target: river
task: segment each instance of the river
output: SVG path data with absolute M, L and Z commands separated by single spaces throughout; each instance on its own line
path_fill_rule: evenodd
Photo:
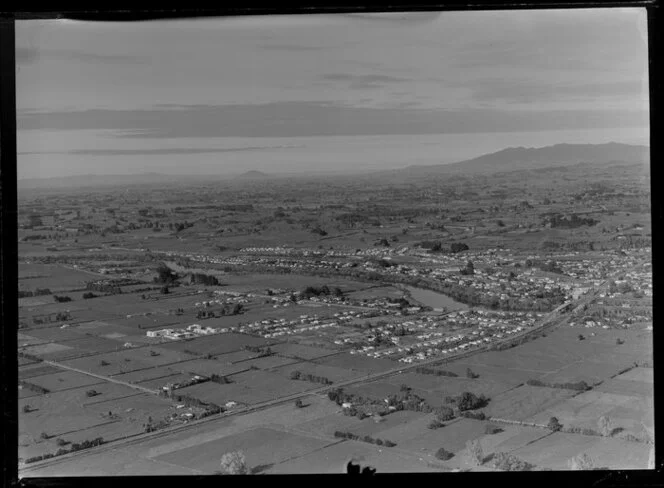
M 457 310 L 466 310 L 470 307 L 464 304 L 454 300 L 446 295 L 437 292 L 419 288 L 415 288 L 410 286 L 405 286 L 413 299 L 423 305 L 431 307 L 435 310 L 444 308 L 448 311 Z

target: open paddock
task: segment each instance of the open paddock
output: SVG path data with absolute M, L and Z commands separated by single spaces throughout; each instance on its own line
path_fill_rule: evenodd
M 368 426 L 370 422 L 374 424 L 377 430 L 371 435 L 376 438 L 391 440 L 399 445 L 417 438 L 430 432 L 428 425 L 435 416 L 432 414 L 425 414 L 414 412 L 406 412 L 402 411 L 393 413 L 383 417 L 384 421 L 376 424 L 373 419 L 366 419 L 362 421 Z
M 387 382 L 384 380 L 379 380 L 366 383 L 362 383 L 354 386 L 343 388 L 344 392 L 378 400 L 382 400 L 391 395 L 398 395 L 400 392 L 400 386 Z
M 113 378 L 122 381 L 130 383 L 137 383 L 179 374 L 181 372 L 172 366 L 161 366 L 113 375 Z
M 106 376 L 113 376 L 133 371 L 151 368 L 153 364 L 127 355 L 128 350 L 123 351 L 79 358 L 63 361 L 62 364 L 71 367 L 96 374 Z
M 377 359 L 365 357 L 358 355 L 352 355 L 349 353 L 343 352 L 343 353 L 317 359 L 313 362 L 324 365 L 337 367 L 363 372 L 369 374 L 383 372 L 398 367 L 399 363 L 384 359 Z
M 172 350 L 181 351 L 187 350 L 201 355 L 210 354 L 217 355 L 240 350 L 245 346 L 262 347 L 272 344 L 272 342 L 264 339 L 243 334 L 228 333 L 200 337 L 187 340 L 180 340 L 169 342 L 164 342 L 161 347 Z
M 76 327 L 61 328 L 60 326 L 53 326 L 36 329 L 31 329 L 29 332 L 29 336 L 34 338 L 40 341 L 40 343 L 49 342 L 58 342 L 65 343 L 68 341 L 79 339 L 85 337 L 84 332 L 78 331 Z
M 146 422 L 149 415 L 155 419 L 162 418 L 168 414 L 174 412 L 174 402 L 170 400 L 146 393 L 138 393 L 140 394 L 91 403 L 86 406 L 86 410 L 100 414 L 107 414 L 109 411 L 120 416 L 124 420 L 133 419 L 132 421 Z
M 19 308 L 37 307 L 53 303 L 53 297 L 49 295 L 44 295 L 42 296 L 18 298 L 18 304 Z
M 377 422 L 372 418 L 363 419 L 361 423 L 348 430 L 351 432 L 362 437 L 368 435 L 374 438 L 380 438 L 395 441 L 386 434 L 392 431 L 401 430 L 405 427 L 414 430 L 413 425 L 418 424 L 422 429 L 419 433 L 420 436 L 429 430 L 425 427 L 432 418 L 432 414 L 426 414 L 418 412 L 404 411 L 397 411 L 383 417 L 381 422 Z
M 23 264 L 24 267 L 19 268 L 19 277 L 26 277 L 20 280 L 21 287 L 25 289 L 48 288 L 54 292 L 59 292 L 81 288 L 85 288 L 86 282 L 100 278 L 95 274 L 58 265 L 32 265 Z M 40 277 L 30 278 L 31 274 L 35 274 Z
M 394 286 L 377 286 L 375 287 L 369 287 L 348 293 L 347 297 L 351 299 L 360 300 L 366 299 L 370 301 L 379 298 L 393 298 L 397 299 L 404 296 L 404 292 L 400 289 Z
M 138 382 L 135 384 L 156 390 L 160 390 L 168 384 L 172 384 L 182 382 L 191 379 L 193 375 L 186 373 L 177 373 L 170 375 Z
M 108 442 L 139 434 L 144 432 L 144 419 L 139 419 L 131 420 L 122 418 L 121 420 L 107 421 L 105 423 L 79 430 L 71 432 L 63 436 L 63 439 L 71 443 L 80 443 L 84 441 L 102 437 L 106 443 Z
M 355 464 L 359 463 L 363 466 L 372 466 L 379 473 L 424 472 L 434 472 L 438 470 L 428 466 L 417 458 L 404 455 L 392 449 L 356 441 L 345 441 L 336 443 L 324 448 L 276 465 L 267 470 L 266 474 L 342 474 L 346 472 L 346 465 L 351 459 Z
M 46 375 L 56 373 L 62 372 L 62 369 L 56 367 L 48 364 L 36 363 L 26 366 L 20 366 L 19 368 L 18 375 L 20 380 L 26 380 L 33 377 Z
M 190 324 L 180 317 L 174 315 L 156 314 L 149 315 L 138 315 L 126 314 L 133 316 L 127 317 L 108 318 L 103 320 L 115 325 L 140 331 L 144 334 L 146 330 L 168 328 L 180 328 Z
M 510 452 L 551 434 L 551 430 L 539 428 L 519 425 L 504 424 L 495 422 L 485 422 L 486 425 L 494 425 L 504 430 L 495 434 L 487 434 L 479 438 L 480 442 L 485 454 L 486 455 L 499 452 Z
M 70 340 L 66 342 L 66 346 L 70 347 L 76 350 L 77 355 L 90 354 L 96 354 L 105 353 L 122 350 L 124 345 L 122 343 L 108 338 L 98 337 L 90 335 L 81 337 L 83 338 Z M 66 356 L 59 354 L 57 358 L 64 358 Z M 67 356 L 74 355 L 72 353 Z
M 290 380 L 272 372 L 256 370 L 250 370 L 229 376 L 234 381 L 239 385 L 245 386 L 249 391 L 245 392 L 235 399 L 236 401 L 250 404 L 258 403 L 297 393 L 315 389 L 323 385 L 306 381 Z
M 597 420 L 602 416 L 610 417 L 613 427 L 622 427 L 627 432 L 631 432 L 635 434 L 642 434 L 644 425 L 652 428 L 654 421 L 654 405 L 652 397 L 644 397 L 634 396 L 590 390 L 567 400 L 543 409 L 526 421 L 538 423 L 545 422 L 552 416 L 556 416 L 563 425 L 598 430 Z
M 222 375 L 223 376 L 235 374 L 249 369 L 249 365 L 245 365 L 242 363 L 228 364 L 212 359 L 196 359 L 171 365 L 172 369 L 185 373 L 197 374 L 207 376 L 214 374 Z
M 477 395 L 483 394 L 491 398 L 516 386 L 520 383 L 515 380 L 508 382 L 503 382 L 496 380 L 489 375 L 474 379 L 470 379 L 462 376 L 454 377 L 427 375 L 416 373 L 405 373 L 387 378 L 384 381 L 397 386 L 403 384 L 405 384 L 415 389 L 426 390 L 437 394 L 440 399 L 447 395 L 455 396 L 467 391 L 471 392 Z
M 654 390 L 653 385 L 654 384 L 642 381 L 623 379 L 620 376 L 615 378 L 606 380 L 601 384 L 594 388 L 594 390 L 602 392 L 619 394 L 645 398 L 654 396 Z
M 593 459 L 595 466 L 613 469 L 646 469 L 651 446 L 646 444 L 634 443 L 616 439 L 593 436 L 586 436 L 575 434 L 555 433 L 512 452 L 516 456 L 540 467 L 546 467 L 556 470 L 564 470 L 569 469 L 567 463 L 572 458 L 581 454 L 586 453 Z
M 524 420 L 536 414 L 541 411 L 554 406 L 564 401 L 579 393 L 575 391 L 552 388 L 523 385 L 517 388 L 498 395 L 492 398 L 487 407 L 483 409 L 486 414 L 493 417 L 512 420 Z M 548 422 L 548 418 L 543 423 Z
M 506 384 L 523 383 L 531 378 L 541 376 L 541 373 L 534 371 L 526 371 L 519 369 L 508 368 L 495 365 L 485 365 L 481 363 L 481 359 L 473 360 L 476 355 L 460 360 L 437 366 L 438 369 L 454 372 L 461 378 L 465 377 L 467 368 L 470 368 L 474 373 L 479 374 L 479 379 L 491 379 L 497 382 Z M 481 353 L 476 356 L 481 356 Z
M 277 368 L 271 371 L 288 378 L 293 371 L 300 371 L 303 373 L 327 378 L 334 382 L 338 382 L 352 379 L 363 376 L 365 374 L 363 373 L 337 367 L 325 366 L 307 361 L 303 361 Z
M 51 392 L 66 390 L 87 386 L 95 385 L 104 382 L 101 379 L 73 371 L 61 371 L 63 372 L 54 373 L 30 378 L 29 382 L 47 389 Z
M 279 355 L 291 358 L 303 360 L 313 360 L 339 353 L 337 350 L 307 346 L 291 342 L 280 343 L 270 347 L 271 350 Z
M 239 350 L 233 352 L 215 355 L 215 360 L 221 363 L 228 364 L 232 364 L 256 358 L 260 354 L 245 350 Z M 270 346 L 272 348 L 274 347 Z
M 101 416 L 95 411 L 82 405 L 85 398 L 84 392 L 76 390 L 69 390 L 27 399 L 19 399 L 19 408 L 22 409 L 24 405 L 28 405 L 34 410 L 28 413 L 21 412 L 19 416 L 19 433 L 32 443 L 40 441 L 40 436 L 43 431 L 49 435 L 57 436 L 98 425 L 109 421 Z
M 250 368 L 254 367 L 263 370 L 270 370 L 276 368 L 280 368 L 287 365 L 301 364 L 301 361 L 297 359 L 282 357 L 275 355 L 264 357 L 246 360 L 235 364 L 237 366 L 243 366 L 247 368 Z
M 590 385 L 606 380 L 617 373 L 621 370 L 631 365 L 630 361 L 616 362 L 599 362 L 592 359 L 582 360 L 570 364 L 554 372 L 539 377 L 540 380 L 551 383 L 560 383 L 584 381 Z
M 31 346 L 41 344 L 43 344 L 50 341 L 49 340 L 28 335 L 21 333 L 17 334 L 18 343 L 19 347 Z
M 313 452 L 331 444 L 331 442 L 317 438 L 307 437 L 273 429 L 259 427 L 254 429 L 224 437 L 195 446 L 190 447 L 158 456 L 156 460 L 180 466 L 188 467 L 212 474 L 219 470 L 219 460 L 223 453 L 238 450 L 244 452 L 249 466 L 270 465 L 275 464 Z
M 447 423 L 446 426 L 435 430 L 429 430 L 421 435 L 406 441 L 397 446 L 402 449 L 422 454 L 424 453 L 432 455 L 441 447 L 456 454 L 465 449 L 466 441 L 484 436 L 485 426 L 485 422 L 464 418 Z

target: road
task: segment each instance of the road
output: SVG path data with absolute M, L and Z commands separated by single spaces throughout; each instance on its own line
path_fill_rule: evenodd
M 562 318 L 561 311 L 567 307 L 577 309 L 588 303 L 603 289 L 608 285 L 608 279 L 591 291 L 570 304 L 558 307 L 544 317 L 540 324 L 490 344 L 444 357 L 434 357 L 428 360 L 401 366 L 382 372 L 369 374 L 362 377 L 323 386 L 302 392 L 225 412 L 221 414 L 152 432 L 110 442 L 101 446 L 72 454 L 61 456 L 44 461 L 31 464 L 23 468 L 41 467 L 67 461 L 70 456 L 94 454 L 119 447 L 136 444 L 148 439 L 156 439 L 199 426 L 204 423 L 215 421 L 232 416 L 253 412 L 274 406 L 294 401 L 312 394 L 323 394 L 332 389 L 348 387 L 360 383 L 368 382 L 403 373 L 419 367 L 457 360 L 478 353 L 488 350 L 492 347 L 532 335 L 541 334 L 543 330 L 558 325 L 560 321 L 556 320 Z M 155 394 L 156 391 L 117 380 L 48 361 L 43 362 L 69 369 Z

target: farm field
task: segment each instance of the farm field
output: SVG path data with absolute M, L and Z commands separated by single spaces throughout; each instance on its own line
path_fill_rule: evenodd
M 362 442 L 345 440 L 306 455 L 276 465 L 265 472 L 271 474 L 336 474 L 345 473 L 345 466 L 351 460 L 355 463 L 359 463 L 363 466 L 372 466 L 380 473 L 419 472 L 435 472 L 440 470 L 430 467 L 423 461 L 419 461 L 419 457 L 405 455 L 394 448 L 376 446 Z
M 638 436 L 644 436 L 644 426 L 652 428 L 654 420 L 654 408 L 652 396 L 636 396 L 591 390 L 557 404 L 550 406 L 531 416 L 528 421 L 539 423 L 544 421 L 552 416 L 556 416 L 563 425 L 573 426 L 598 430 L 597 421 L 602 415 L 610 418 L 614 427 L 622 427 L 625 433 L 631 433 Z
M 187 350 L 200 355 L 210 354 L 217 355 L 231 352 L 239 350 L 246 346 L 260 347 L 272 344 L 272 341 L 242 334 L 228 333 L 223 334 L 219 334 L 181 341 L 173 341 L 168 343 L 164 343 L 160 346 L 166 349 L 178 351 L 183 351 Z
M 578 394 L 576 391 L 544 387 L 537 387 L 524 385 L 517 388 L 495 396 L 491 400 L 488 405 L 484 410 L 487 415 L 493 417 L 511 420 L 524 420 L 543 410 L 562 402 Z
M 515 450 L 511 453 L 540 467 L 547 467 L 555 470 L 568 469 L 567 464 L 568 460 L 580 454 L 587 453 L 598 467 L 609 466 L 613 469 L 646 469 L 651 446 L 646 444 L 630 442 L 618 439 L 570 434 L 556 433 L 550 436 L 545 437 L 525 447 Z
M 252 466 L 271 466 L 277 463 L 318 450 L 333 443 L 319 438 L 307 437 L 273 429 L 263 428 L 257 428 L 195 446 L 157 456 L 155 460 L 192 468 L 208 473 L 213 473 L 219 468 L 219 453 L 240 450 L 244 452 L 248 463 Z
M 435 430 L 429 430 L 421 435 L 405 441 L 397 445 L 400 449 L 423 454 L 433 455 L 441 447 L 456 454 L 465 449 L 466 441 L 470 439 L 474 439 L 484 435 L 486 422 L 463 418 L 461 419 L 449 422 L 446 426 Z

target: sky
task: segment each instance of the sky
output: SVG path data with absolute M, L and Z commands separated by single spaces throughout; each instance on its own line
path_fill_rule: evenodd
M 513 146 L 537 147 L 559 143 L 588 143 L 619 142 L 648 145 L 648 70 L 646 10 L 628 9 L 486 11 L 234 17 L 194 20 L 110 23 L 51 20 L 16 21 L 18 175 L 20 179 L 85 174 L 125 174 L 151 172 L 182 174 L 234 174 L 246 171 L 289 172 L 359 171 L 454 162 Z

